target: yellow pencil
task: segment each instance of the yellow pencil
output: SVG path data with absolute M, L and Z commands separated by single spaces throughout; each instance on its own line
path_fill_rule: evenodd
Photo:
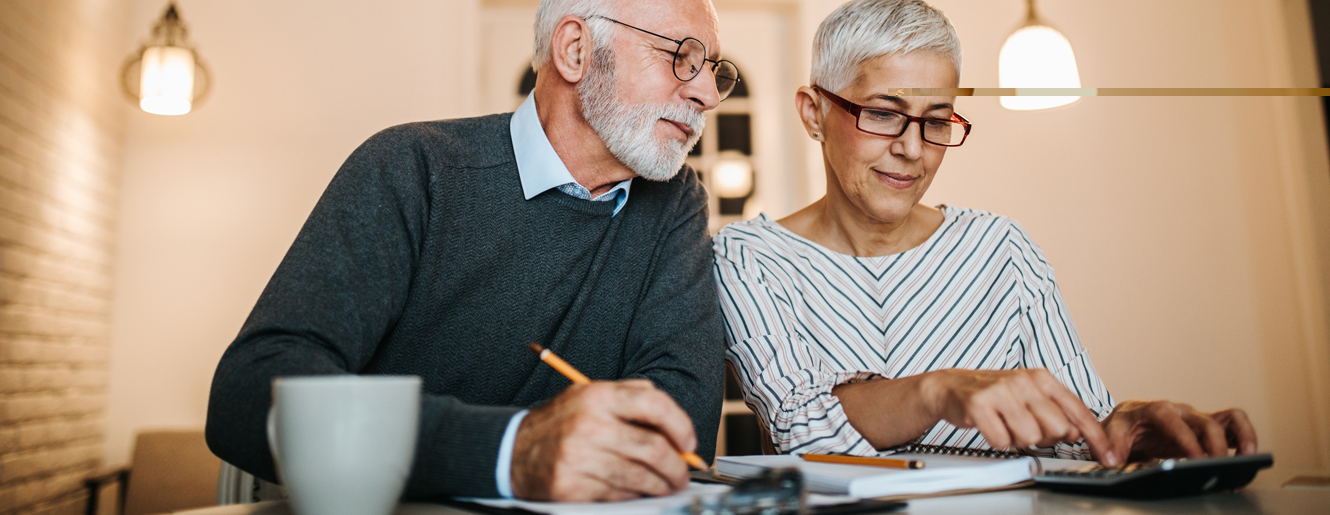
M 549 365 L 576 384 L 587 384 L 592 381 L 586 376 L 549 350 L 545 348 L 536 342 L 531 342 L 528 347 L 538 355 L 543 362 Z M 700 470 L 706 470 L 710 467 L 694 452 L 680 452 L 679 455 L 691 466 Z
M 867 457 L 823 454 L 810 453 L 801 455 L 805 461 L 871 466 L 902 469 L 921 469 L 925 467 L 924 461 L 889 458 Z
M 532 351 L 539 355 L 540 359 L 576 384 L 588 384 L 592 381 L 586 376 L 549 350 L 544 348 L 536 342 L 532 342 L 528 345 Z

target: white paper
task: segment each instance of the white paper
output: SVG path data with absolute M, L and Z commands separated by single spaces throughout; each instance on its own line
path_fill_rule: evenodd
M 499 508 L 519 508 L 535 512 L 555 515 L 568 514 L 593 514 L 657 515 L 668 509 L 690 505 L 695 497 L 701 496 L 704 502 L 714 500 L 730 490 L 731 486 L 720 484 L 706 484 L 694 482 L 686 490 L 670 496 L 609 503 L 550 503 L 500 499 L 459 498 L 460 501 L 471 502 Z M 826 506 L 858 502 L 856 497 L 810 494 L 807 499 L 808 506 Z
M 691 504 L 695 496 L 702 496 L 704 501 L 720 496 L 730 489 L 729 485 L 694 483 L 682 492 L 664 497 L 639 499 L 630 501 L 598 503 L 559 503 L 537 502 L 503 499 L 487 499 L 463 498 L 458 500 L 502 508 L 519 508 L 539 513 L 552 514 L 588 514 L 656 515 L 667 509 Z

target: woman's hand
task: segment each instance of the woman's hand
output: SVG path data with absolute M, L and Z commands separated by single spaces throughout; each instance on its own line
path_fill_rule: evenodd
M 840 399 L 852 424 L 878 448 L 894 447 L 908 441 L 942 419 L 959 428 L 977 428 L 992 447 L 1047 447 L 1060 442 L 1074 443 L 1084 438 L 1096 459 L 1106 466 L 1119 466 L 1130 459 L 1184 457 L 1226 456 L 1229 448 L 1236 448 L 1239 454 L 1253 454 L 1258 450 L 1255 431 L 1245 412 L 1236 408 L 1205 414 L 1185 404 L 1162 401 L 1124 401 L 1101 423 L 1077 397 L 1044 369 L 994 370 L 945 369 L 904 378 L 843 385 L 833 391 Z
M 957 427 L 978 429 L 993 448 L 1011 447 L 1026 448 L 1032 446 L 1046 447 L 1061 442 L 1074 443 L 1084 438 L 1094 455 L 1107 466 L 1115 466 L 1121 463 L 1100 423 L 1079 398 L 1074 395 L 1045 369 L 985 370 L 946 369 L 920 375 L 929 376 L 923 386 L 924 395 L 937 418 L 948 422 Z
M 1073 394 L 1045 369 L 989 370 L 946 369 L 890 380 L 879 380 L 840 385 L 834 389 L 851 424 L 878 449 L 905 444 L 942 420 L 961 428 L 977 428 L 993 448 L 1040 446 L 1048 447 L 1058 442 L 1074 443 L 1084 438 L 1095 456 L 1109 466 L 1120 464 L 1100 423 L 1079 398 Z
M 1103 427 L 1113 445 L 1115 456 L 1121 463 L 1131 459 L 1187 457 L 1191 458 L 1227 456 L 1229 448 L 1236 448 L 1239 454 L 1254 454 L 1257 450 L 1257 441 L 1254 428 L 1243 410 L 1235 408 L 1211 413 L 1199 412 L 1189 405 L 1162 400 L 1151 401 L 1132 400 L 1121 402 L 1103 422 Z

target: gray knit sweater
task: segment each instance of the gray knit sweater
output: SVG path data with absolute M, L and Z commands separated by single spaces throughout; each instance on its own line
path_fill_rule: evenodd
M 421 376 L 424 396 L 416 455 L 405 498 L 497 495 L 494 473 L 501 435 L 512 413 L 555 396 L 571 383 L 527 351 L 528 341 L 541 342 L 593 379 L 647 378 L 674 398 L 693 419 L 699 441 L 698 452 L 710 460 L 720 413 L 724 340 L 711 267 L 705 191 L 690 167 L 668 182 L 635 181 L 628 201 L 618 216 L 611 216 L 614 202 L 589 202 L 552 190 L 525 201 L 509 135 L 509 113 L 478 118 L 407 124 L 377 133 L 352 154 L 332 180 L 220 363 L 213 381 L 207 421 L 208 445 L 219 457 L 264 479 L 276 480 L 264 430 L 274 377 L 325 374 L 408 374 Z

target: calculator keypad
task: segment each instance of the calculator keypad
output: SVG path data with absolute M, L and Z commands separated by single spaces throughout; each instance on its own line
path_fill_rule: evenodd
M 1044 470 L 1035 480 L 1042 486 L 1058 492 L 1100 495 L 1145 499 L 1154 499 L 1201 494 L 1221 490 L 1233 490 L 1249 484 L 1259 470 L 1271 466 L 1274 460 L 1270 454 L 1257 454 L 1224 457 L 1187 459 L 1181 458 L 1130 464 L 1120 467 L 1107 468 L 1094 463 L 1078 464 L 1064 470 Z
M 1058 477 L 1106 478 L 1119 476 L 1125 474 L 1129 474 L 1138 470 L 1154 466 L 1156 464 L 1140 463 L 1132 463 L 1121 467 L 1107 467 L 1097 464 L 1092 464 L 1081 467 L 1069 469 L 1046 471 L 1043 475 Z

